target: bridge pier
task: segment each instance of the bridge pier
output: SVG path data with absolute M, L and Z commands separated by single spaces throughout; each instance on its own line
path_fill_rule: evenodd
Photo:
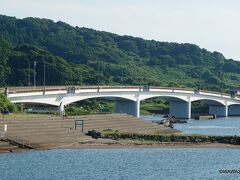
M 231 116 L 240 116 L 240 105 L 230 105 L 228 108 L 228 115 Z
M 59 108 L 60 113 L 63 115 L 65 114 L 64 104 L 61 102 Z
M 115 103 L 115 112 L 120 113 L 124 113 L 135 116 L 135 117 L 139 118 L 140 116 L 140 102 L 139 100 L 135 101 L 126 100 L 120 99 L 122 100 L 116 100 Z
M 170 101 L 170 110 L 169 114 L 172 116 L 175 116 L 177 118 L 186 119 L 190 119 L 191 117 L 191 102 L 179 101 Z
M 227 117 L 228 115 L 228 107 L 227 105 L 223 106 L 225 105 L 209 105 L 209 114 L 214 114 L 218 116 L 216 117 Z

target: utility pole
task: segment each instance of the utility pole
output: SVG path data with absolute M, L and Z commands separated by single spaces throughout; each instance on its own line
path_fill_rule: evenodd
M 30 75 L 30 59 L 28 62 L 28 86 L 32 85 L 31 84 L 31 83 L 30 80 L 31 82 Z
M 123 70 L 122 68 L 121 75 L 121 81 L 123 87 Z
M 82 82 L 83 80 L 82 75 L 82 71 L 80 71 L 80 84 L 82 87 Z
M 43 61 L 43 77 L 44 75 L 43 79 L 44 91 L 45 94 L 46 79 L 46 75 L 45 66 L 45 58 Z
M 36 66 L 37 62 L 35 60 L 34 62 L 34 87 L 36 87 Z
M 199 76 L 200 82 L 199 80 L 198 91 L 199 93 L 201 91 L 203 82 L 202 81 L 202 75 L 203 71 L 202 64 L 200 64 L 199 70 L 200 68 Z
M 97 81 L 98 84 L 98 88 L 100 85 L 100 68 L 99 59 L 97 59 L 97 64 L 98 68 L 97 66 L 98 70 L 98 83 Z

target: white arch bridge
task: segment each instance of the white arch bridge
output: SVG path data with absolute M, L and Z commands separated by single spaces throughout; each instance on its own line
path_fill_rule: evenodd
M 62 86 L 52 86 L 47 87 L 17 87 L 4 89 L 7 96 L 12 103 L 42 104 L 58 106 L 60 111 L 64 112 L 64 106 L 79 101 L 92 98 L 107 98 L 115 100 L 115 112 L 122 112 L 139 117 L 140 115 L 140 102 L 147 99 L 157 97 L 162 97 L 170 102 L 170 110 L 169 114 L 179 118 L 191 118 L 191 103 L 195 101 L 202 101 L 209 105 L 209 114 L 215 114 L 223 117 L 235 115 L 234 116 L 240 115 L 240 98 L 227 94 L 205 91 L 196 91 L 192 89 L 171 88 L 161 87 L 148 87 L 124 86 L 120 87 L 114 86 L 102 86 L 98 87 L 88 86 L 87 87 L 77 86 L 66 87 Z

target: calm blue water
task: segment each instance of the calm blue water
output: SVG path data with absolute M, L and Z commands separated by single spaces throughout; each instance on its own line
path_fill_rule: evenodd
M 86 150 L 63 150 L 37 151 L 21 153 L 4 154 L 0 154 L 0 176 L 1 180 L 16 180 L 21 179 L 26 180 L 49 179 L 58 180 L 63 179 L 70 180 L 74 179 L 85 180 L 99 179 L 120 180 L 120 179 L 139 180 L 143 179 L 146 180 L 177 180 L 220 179 L 233 179 L 235 180 L 240 178 L 240 174 L 220 174 L 218 170 L 225 169 L 240 169 L 240 163 L 239 159 L 240 155 L 240 150 L 236 149 L 186 148 L 165 148 L 159 149 L 136 149 Z
M 240 135 L 240 117 L 229 117 L 225 118 L 221 118 L 212 120 L 189 120 L 189 122 L 184 124 L 174 124 L 174 128 L 179 130 L 186 134 L 197 134 L 216 135 Z M 163 118 L 162 116 L 143 116 L 142 119 L 147 120 L 159 120 Z
M 35 151 L 31 152 L 0 154 L 0 180 L 62 180 L 60 179 L 69 180 L 90 180 L 94 179 L 105 180 L 143 180 L 190 180 L 207 179 L 211 180 L 228 179 L 233 180 L 240 179 L 240 174 L 221 174 L 218 170 L 240 170 L 240 149 L 226 148 L 141 148 L 137 149 L 105 149 L 65 150 Z M 206 134 L 229 135 L 240 135 L 240 118 L 224 118 L 213 120 L 191 120 L 186 124 L 178 124 L 174 126 L 185 133 L 192 134 Z M 148 120 L 154 120 L 161 119 L 161 117 L 148 116 L 142 118 Z

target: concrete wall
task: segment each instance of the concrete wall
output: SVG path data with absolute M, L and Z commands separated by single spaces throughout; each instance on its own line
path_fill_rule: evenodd
M 170 104 L 170 114 L 171 116 L 175 116 L 177 118 L 190 119 L 191 117 L 191 104 L 190 102 L 178 101 L 171 101 Z
M 216 117 L 227 117 L 228 115 L 228 106 L 218 105 L 209 105 L 209 114 L 214 114 L 218 116 Z

